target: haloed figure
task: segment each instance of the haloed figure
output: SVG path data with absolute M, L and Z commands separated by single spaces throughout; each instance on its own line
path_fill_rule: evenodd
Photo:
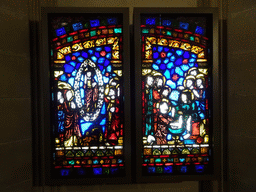
M 123 134 L 123 129 L 122 121 L 120 113 L 120 88 L 119 79 L 116 77 L 110 80 L 108 85 L 106 85 L 105 94 L 106 98 L 105 101 L 107 102 L 108 120 L 108 126 L 105 132 L 105 137 L 107 140 L 107 142 L 112 144 L 116 145 L 118 141 L 118 138 L 122 136 Z

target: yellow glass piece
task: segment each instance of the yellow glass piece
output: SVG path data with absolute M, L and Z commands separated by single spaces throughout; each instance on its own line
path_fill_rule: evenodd
M 78 35 L 75 35 L 74 38 L 74 40 L 77 40 L 78 39 Z
M 186 162 L 190 162 L 192 160 L 190 158 L 186 158 Z
M 196 43 L 200 43 L 200 41 L 198 37 L 195 37 L 195 41 Z
M 57 52 L 57 59 L 64 59 L 64 55 L 62 54 L 63 53 Z
M 156 38 L 154 37 L 148 37 L 147 36 L 146 41 L 148 41 L 152 44 L 156 44 Z
M 202 138 L 205 134 L 205 130 L 204 125 L 201 121 L 200 126 L 200 135 Z
M 195 53 L 196 54 L 197 54 L 203 50 L 203 48 L 196 46 L 192 46 L 191 52 Z
M 177 37 L 178 34 L 175 32 L 173 33 L 173 37 Z
M 119 59 L 119 51 L 112 51 L 112 58 L 115 59 Z
M 85 32 L 85 37 L 89 37 L 90 35 L 88 31 L 86 34 Z
M 174 141 L 168 141 L 167 144 L 172 145 L 176 142 Z
M 104 162 L 104 160 L 102 160 L 101 159 L 100 164 L 103 164 Z
M 76 51 L 75 52 L 83 49 L 82 44 L 83 43 L 79 43 L 72 45 L 72 51 Z
M 165 155 L 170 155 L 171 153 L 169 149 L 165 149 L 162 154 Z
M 97 35 L 100 35 L 101 34 L 101 30 L 97 30 Z
M 152 50 L 149 50 L 145 51 L 145 58 L 148 59 L 152 59 Z
M 153 60 L 143 60 L 143 63 L 153 63 Z M 145 65 L 148 65 L 148 64 L 145 64 Z M 144 65 L 143 66 L 144 66 Z
M 122 70 L 114 70 L 114 73 L 118 74 L 117 75 L 121 77 L 122 75 Z
M 72 47 L 68 46 L 66 47 L 65 47 L 61 49 L 59 49 L 59 53 L 60 52 L 64 55 L 72 53 L 71 52 L 71 48 Z
M 191 152 L 193 154 L 198 154 L 199 152 L 199 150 L 195 148 L 193 148 Z
M 181 43 L 180 41 L 173 40 L 169 40 L 169 45 L 170 47 L 179 48 Z
M 182 43 L 180 47 L 180 48 L 184 50 L 188 50 L 188 52 L 191 48 L 191 45 L 188 43 Z
M 81 162 L 77 160 L 76 163 L 77 164 L 79 165 L 80 163 Z
M 95 44 L 97 45 L 95 46 L 101 46 L 106 45 L 106 38 L 102 38 L 104 39 L 97 39 Z
M 117 38 L 118 37 L 111 37 L 107 38 L 107 43 L 109 44 L 113 44 L 114 42 Z
M 162 34 L 166 34 L 166 31 L 164 30 L 163 29 Z
M 204 51 L 202 51 L 202 52 L 198 54 L 198 58 L 204 58 L 205 56 Z
M 152 149 L 144 149 L 144 155 L 151 155 L 152 153 Z
M 150 69 L 142 69 L 142 75 L 144 76 L 150 73 L 151 73 L 152 70 Z
M 74 142 L 73 136 L 71 136 L 68 140 L 64 141 L 64 146 L 67 147 L 72 147 Z
M 182 154 L 190 154 L 190 151 L 186 148 L 182 150 Z
M 154 158 L 150 158 L 150 163 L 154 163 Z
M 112 164 L 116 164 L 116 159 L 112 159 Z
M 197 59 L 197 62 L 207 62 L 207 59 Z
M 113 43 L 112 50 L 119 50 L 118 40 L 117 40 Z
M 199 72 L 205 75 L 208 75 L 208 69 L 200 68 L 198 68 Z
M 184 34 L 184 39 L 188 39 L 189 37 L 189 35 L 188 34 Z
M 122 155 L 122 150 L 120 149 L 116 149 L 118 150 L 115 150 L 114 154 L 117 155 Z
M 203 147 L 202 149 L 201 147 L 201 153 L 207 153 L 208 152 L 208 148 Z
M 88 164 L 92 164 L 92 160 L 88 160 L 87 164 L 88 162 Z
M 202 157 L 198 157 L 198 162 L 202 162 L 203 160 L 203 158 Z
M 179 159 L 178 158 L 174 158 L 174 162 L 177 163 L 179 162 Z
M 63 156 L 64 155 L 64 151 L 60 150 L 61 151 L 57 151 L 57 156 Z
M 153 149 L 153 155 L 161 155 L 161 151 L 160 153 L 159 149 L 155 149 L 154 151 Z
M 61 143 L 60 142 L 59 138 L 55 138 L 55 143 L 57 144 Z
M 160 45 L 167 46 L 168 44 L 168 43 L 167 39 L 158 39 L 158 45 Z
M 167 162 L 167 159 L 165 158 L 163 159 L 162 160 L 163 163 Z
M 152 44 L 148 41 L 146 41 L 145 48 L 145 50 L 149 50 L 152 49 Z
M 61 89 L 71 89 L 71 85 L 65 82 L 59 81 L 58 82 L 58 88 Z
M 151 28 L 149 33 L 154 33 L 154 28 Z
M 64 72 L 62 71 L 54 71 L 54 77 L 58 77 L 62 75 Z
M 65 60 L 55 60 L 54 63 L 65 63 Z
M 208 143 L 209 141 L 209 135 L 205 135 L 204 138 L 204 143 Z
M 87 48 L 85 49 L 90 48 L 95 46 L 94 41 L 95 40 L 91 40 L 89 41 L 85 41 L 83 44 L 84 48 Z
M 113 34 L 113 29 L 109 29 L 109 34 Z
M 69 163 L 67 161 L 63 161 L 63 165 L 67 165 Z

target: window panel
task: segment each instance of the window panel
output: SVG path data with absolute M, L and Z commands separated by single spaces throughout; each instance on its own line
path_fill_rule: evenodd
M 151 12 L 142 8 L 135 10 L 136 23 L 135 31 L 139 31 L 134 43 L 140 43 L 136 50 L 141 52 L 136 59 L 140 74 L 137 72 L 140 77 L 137 81 L 141 88 L 137 89 L 138 99 L 142 101 L 137 103 L 137 109 L 138 113 L 137 124 L 138 131 L 137 144 L 142 146 L 137 154 L 141 153 L 142 157 L 137 165 L 141 167 L 141 177 L 147 176 L 209 175 L 213 174 L 213 114 L 213 64 L 216 68 L 217 63 L 213 63 L 213 25 L 213 17 L 209 14 L 193 14 L 186 11 L 182 14 L 182 10 L 152 9 Z
M 129 156 L 124 156 L 130 150 L 125 148 L 129 142 L 129 121 L 125 122 L 125 119 L 129 120 L 129 106 L 123 102 L 125 98 L 129 103 L 129 87 L 125 88 L 125 84 L 129 83 L 129 71 L 124 72 L 125 69 L 129 68 L 129 58 L 124 57 L 129 41 L 128 39 L 127 26 L 124 26 L 124 20 L 128 20 L 128 9 L 117 9 L 117 13 L 111 13 L 111 11 L 106 9 L 81 9 L 86 11 L 79 13 L 77 9 L 69 9 L 69 11 L 62 13 L 63 9 L 59 8 L 47 14 L 48 26 L 48 48 L 49 61 L 50 87 L 44 86 L 49 89 L 50 101 L 49 111 L 46 112 L 51 121 L 49 123 L 50 127 L 46 128 L 46 135 L 50 137 L 50 144 L 45 141 L 47 146 L 46 151 L 47 155 L 51 150 L 51 158 L 47 161 L 48 168 L 52 171 L 46 170 L 52 179 L 58 179 L 62 178 L 69 179 L 79 179 L 86 178 L 86 183 L 94 183 L 93 178 L 108 178 L 103 180 L 111 183 L 120 182 L 129 176 L 130 171 L 125 168 L 129 166 Z M 112 177 L 120 177 L 123 179 L 115 181 L 109 179 Z

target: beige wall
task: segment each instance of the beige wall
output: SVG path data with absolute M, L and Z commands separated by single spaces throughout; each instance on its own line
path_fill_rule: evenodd
M 0 73 L 1 86 L 0 99 L 0 111 L 1 123 L 0 146 L 0 191 L 8 192 L 17 191 L 54 191 L 52 192 L 63 191 L 102 191 L 106 192 L 113 191 L 141 191 L 150 192 L 157 191 L 198 192 L 198 182 L 188 182 L 165 184 L 105 185 L 65 187 L 49 187 L 47 186 L 35 188 L 32 187 L 32 137 L 31 114 L 31 96 L 30 92 L 31 86 L 30 74 L 29 27 L 29 19 L 32 20 L 38 19 L 38 12 L 40 5 L 45 5 L 52 6 L 52 0 L 36 1 L 38 0 L 1 0 L 0 7 Z M 256 150 L 252 147 L 256 146 L 256 132 L 254 128 L 256 121 L 254 116 L 256 107 L 255 71 L 256 45 L 256 40 L 255 36 L 256 28 L 256 3 L 252 0 L 241 1 L 229 0 L 212 0 L 210 5 L 220 7 L 220 10 L 226 12 L 221 15 L 227 15 L 228 32 L 227 41 L 228 50 L 226 67 L 228 99 L 227 127 L 229 134 L 229 143 L 228 154 L 229 158 L 230 188 L 232 192 L 239 191 L 256 191 L 256 184 L 254 171 L 256 167 L 254 160 L 256 157 Z M 132 7 L 197 7 L 197 0 L 129 0 L 61 0 L 57 1 L 59 7 L 130 7 L 130 25 L 132 22 Z

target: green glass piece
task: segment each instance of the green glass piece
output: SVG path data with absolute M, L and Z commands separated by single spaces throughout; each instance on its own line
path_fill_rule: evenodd
M 149 33 L 149 29 L 142 29 L 142 33 Z
M 90 35 L 93 36 L 97 35 L 96 34 L 96 31 L 90 31 Z
M 67 42 L 72 42 L 73 40 L 73 36 L 69 36 L 71 37 L 67 37 Z
M 66 154 L 66 157 L 74 157 L 74 154 L 70 151 L 69 150 Z
M 99 150 L 96 152 L 96 156 L 104 156 L 104 152 L 103 154 L 102 150 Z
M 190 152 L 186 147 L 184 150 L 183 148 L 182 154 L 190 154 Z
M 75 161 L 73 160 L 69 161 L 68 160 L 68 164 L 73 165 L 75 164 Z
M 86 151 L 85 156 L 93 156 L 93 152 L 91 150 L 87 150 L 87 153 Z
M 149 163 L 149 159 L 144 159 L 145 164 L 146 163 Z
M 109 173 L 109 168 L 103 168 L 103 174 L 108 175 Z
M 170 155 L 171 153 L 169 149 L 165 149 L 162 154 L 165 155 Z
M 79 151 L 76 153 L 76 157 L 80 157 L 84 156 L 84 153 L 81 151 Z
M 106 26 L 107 25 L 107 21 L 105 20 L 101 20 L 101 24 L 102 26 Z
M 179 151 L 176 149 L 175 148 L 172 152 L 172 154 L 179 154 Z
M 51 49 L 51 56 L 53 56 L 53 49 Z
M 171 31 L 167 31 L 166 34 L 170 36 L 172 35 Z
M 161 152 L 157 149 L 156 148 L 153 152 L 153 155 L 161 155 Z
M 66 27 L 65 25 L 65 30 L 67 33 L 70 32 L 70 26 L 68 24 Z
M 115 28 L 114 31 L 116 33 L 122 33 L 122 28 Z
M 112 156 L 113 155 L 113 151 L 109 150 L 107 151 L 106 152 L 106 156 Z
M 156 160 L 155 158 L 155 163 L 161 163 L 161 158 L 157 158 Z
M 85 28 L 89 28 L 89 22 L 86 22 L 84 25 Z
M 198 154 L 199 152 L 199 150 L 195 148 L 193 148 L 191 152 L 193 154 Z
M 190 36 L 190 40 L 193 41 L 194 41 L 194 36 Z
M 173 162 L 173 158 L 167 158 L 167 162 Z
M 156 173 L 163 173 L 163 167 L 156 167 Z

